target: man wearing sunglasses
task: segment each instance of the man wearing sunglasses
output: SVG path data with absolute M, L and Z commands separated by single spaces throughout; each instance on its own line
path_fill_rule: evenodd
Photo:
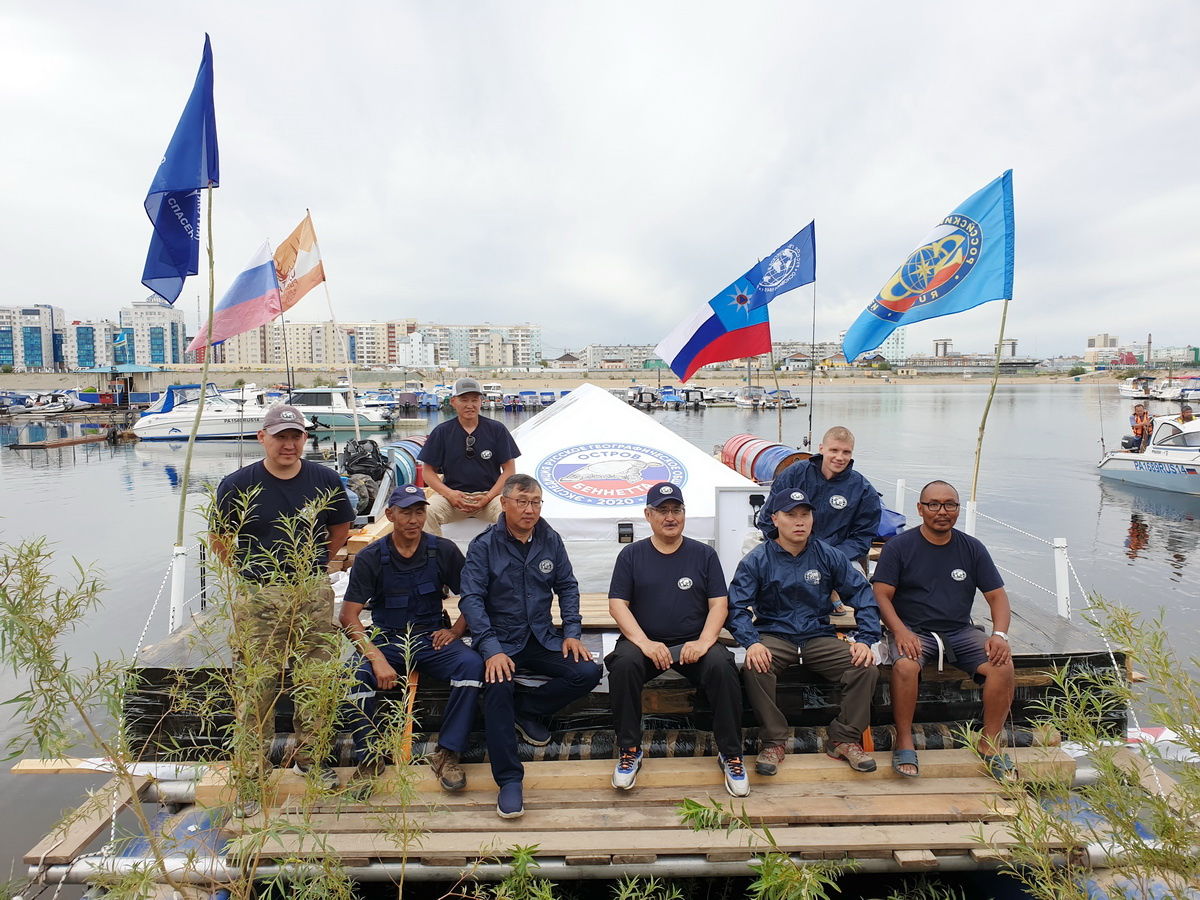
M 481 416 L 482 388 L 475 378 L 461 378 L 456 381 L 450 402 L 457 414 L 456 418 L 442 423 L 433 429 L 418 456 L 425 483 L 435 493 L 430 497 L 425 530 L 440 537 L 442 524 L 473 517 L 492 523 L 497 521 L 501 512 L 499 497 L 506 478 L 515 471 L 515 459 L 521 454 L 506 427 L 500 422 Z
M 925 485 L 917 505 L 923 524 L 896 536 L 885 544 L 873 576 L 873 590 L 883 621 L 891 633 L 892 656 L 891 703 L 897 735 L 892 768 L 905 777 L 918 777 L 919 770 L 912 729 L 922 668 L 927 662 L 949 660 L 983 686 L 983 726 L 979 749 L 988 772 L 1000 781 L 1013 781 L 1017 775 L 1012 760 L 1000 747 L 1000 735 L 1014 696 L 1014 671 L 1007 631 L 1012 617 L 1003 581 L 986 548 L 978 539 L 954 529 L 959 513 L 959 496 L 955 488 L 942 480 Z M 971 613 L 977 589 L 991 608 L 992 632 L 987 636 L 972 624 Z
M 544 720 L 575 700 L 587 695 L 599 681 L 602 673 L 582 641 L 579 588 L 561 537 L 541 518 L 542 489 L 531 475 L 514 474 L 504 481 L 501 519 L 471 542 L 461 576 L 460 609 L 470 627 L 473 644 L 485 660 L 485 683 L 482 697 L 489 759 L 498 789 L 497 814 L 504 819 L 523 815 L 523 767 L 519 757 L 516 733 L 535 746 L 549 745 L 551 733 Z M 532 690 L 515 691 L 514 675 L 544 675 L 548 680 Z M 555 624 L 551 605 L 557 595 L 561 628 Z

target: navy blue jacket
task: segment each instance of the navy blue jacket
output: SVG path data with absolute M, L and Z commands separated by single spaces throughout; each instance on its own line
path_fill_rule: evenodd
M 527 556 L 523 555 L 519 543 L 508 533 L 505 514 L 501 514 L 498 522 L 471 541 L 461 576 L 460 612 L 465 616 L 472 634 L 472 643 L 485 660 L 498 653 L 515 654 L 526 645 L 531 634 L 547 649 L 560 651 L 564 638 L 581 638 L 580 598 L 578 586 L 561 537 L 542 519 L 535 524 Z M 563 626 L 561 631 L 554 625 L 551 608 L 552 598 L 556 593 Z
M 778 535 L 767 511 L 770 507 L 770 497 L 785 491 L 802 490 L 814 503 L 813 536 L 838 549 L 851 561 L 866 556 L 879 529 L 881 514 L 881 505 L 878 493 L 866 478 L 854 469 L 853 461 L 840 473 L 831 479 L 826 479 L 821 471 L 823 457 L 819 454 L 791 465 L 772 482 L 768 499 L 760 510 L 756 523 L 768 539 Z
M 730 617 L 728 628 L 738 644 L 747 648 L 760 641 L 760 633 L 775 634 L 799 646 L 813 637 L 836 635 L 836 629 L 829 621 L 833 608 L 831 592 L 836 590 L 843 601 L 854 608 L 858 641 L 870 645 L 881 639 L 879 610 L 872 591 L 864 576 L 843 554 L 819 539 L 810 538 L 803 552 L 794 556 L 773 539 L 760 544 L 742 559 L 729 586 Z

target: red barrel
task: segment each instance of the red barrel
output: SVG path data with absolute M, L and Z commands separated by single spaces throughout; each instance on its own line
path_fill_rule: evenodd
M 734 468 L 738 473 L 748 478 L 753 478 L 754 462 L 761 453 L 773 445 L 772 443 L 762 439 L 754 438 L 741 446 L 736 454 Z
M 738 449 L 748 441 L 757 439 L 751 434 L 743 433 L 732 436 L 724 443 L 721 453 L 721 462 L 728 467 L 734 468 L 735 458 Z

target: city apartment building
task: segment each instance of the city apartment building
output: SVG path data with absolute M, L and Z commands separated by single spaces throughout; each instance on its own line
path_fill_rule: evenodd
M 121 309 L 119 313 L 120 333 L 114 338 L 115 364 L 163 365 L 182 363 L 187 344 L 185 315 L 183 311 L 155 296 Z
M 18 371 L 62 371 L 66 366 L 63 349 L 63 331 L 65 324 L 65 315 L 61 308 L 43 304 L 35 304 L 27 307 L 0 307 L 0 366 L 7 365 Z
M 100 367 L 110 367 L 118 364 L 116 358 L 119 347 L 114 346 L 114 341 L 122 331 L 117 324 L 108 320 L 71 321 L 64 328 L 63 341 L 65 362 L 68 369 L 84 369 Z

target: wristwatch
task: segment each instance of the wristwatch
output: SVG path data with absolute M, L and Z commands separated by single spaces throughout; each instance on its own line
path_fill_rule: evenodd
M 1006 642 L 1010 642 L 1009 636 L 1005 632 L 996 630 L 992 632 L 992 636 L 1002 637 Z

